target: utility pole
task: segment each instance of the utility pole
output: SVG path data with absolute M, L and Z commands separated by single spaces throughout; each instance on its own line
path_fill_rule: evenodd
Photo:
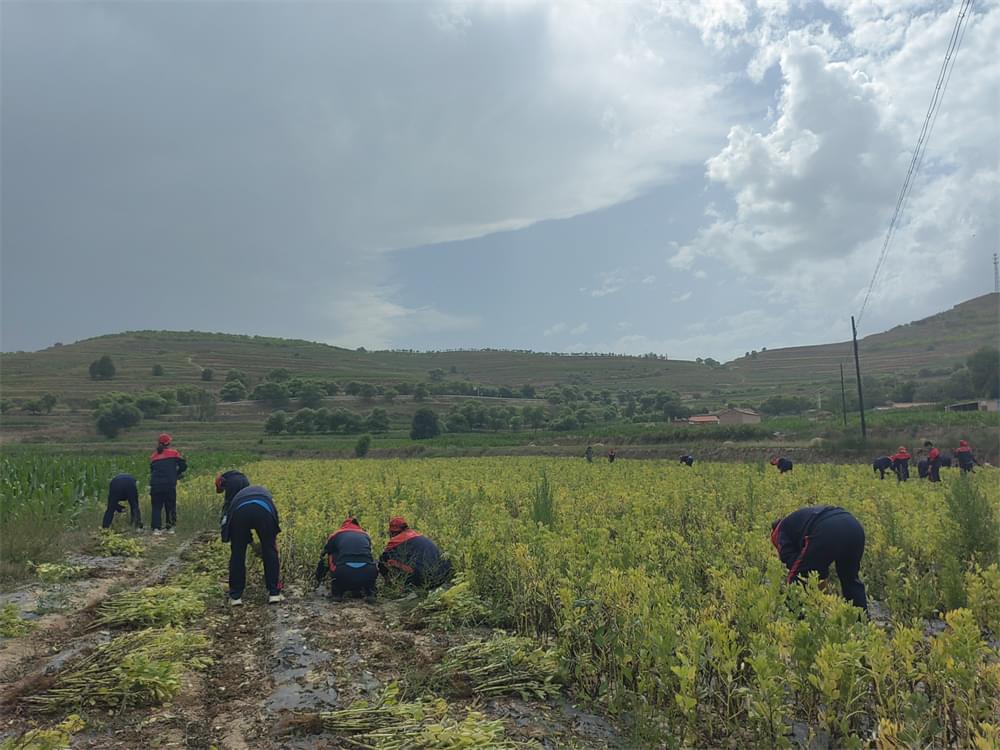
M 847 425 L 846 389 L 845 386 L 844 370 L 842 362 L 840 363 L 840 375 L 842 398 L 842 414 L 844 427 Z
M 996 253 L 993 254 L 994 276 L 994 293 L 1000 293 L 1000 256 Z
M 859 359 L 856 326 L 854 316 L 851 315 L 853 348 L 856 372 L 861 429 L 863 440 L 866 440 L 867 433 L 864 408 L 862 384 Z

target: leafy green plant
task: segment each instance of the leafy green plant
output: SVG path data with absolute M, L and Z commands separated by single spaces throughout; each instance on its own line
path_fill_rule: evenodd
M 105 556 L 115 556 L 132 557 L 141 556 L 146 550 L 141 542 L 109 529 L 103 529 L 98 532 L 95 544 L 95 550 L 98 555 Z
M 18 607 L 13 603 L 9 603 L 0 608 L 0 637 L 8 638 L 22 636 L 34 630 L 35 624 L 22 618 Z

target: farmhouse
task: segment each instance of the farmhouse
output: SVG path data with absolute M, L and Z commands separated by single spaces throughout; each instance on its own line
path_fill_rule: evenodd
M 758 424 L 762 421 L 760 414 L 750 409 L 740 408 L 728 408 L 713 413 L 718 417 L 718 422 L 725 425 L 738 424 Z
M 1000 411 L 1000 400 L 996 399 L 984 400 L 960 402 L 951 404 L 945 407 L 945 411 Z
M 688 420 L 688 424 L 695 425 L 716 425 L 720 423 L 719 417 L 713 414 L 711 415 L 697 415 L 691 416 Z

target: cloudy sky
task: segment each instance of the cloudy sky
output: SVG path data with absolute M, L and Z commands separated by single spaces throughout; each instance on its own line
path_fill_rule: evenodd
M 198 2 L 4 2 L 0 3 L 2 188 L 2 350 L 32 349 L 126 329 L 194 329 L 295 337 L 368 348 L 512 347 L 551 351 L 614 351 L 728 359 L 750 349 L 845 339 L 863 298 L 952 32 L 958 2 L 923 0 L 717 0 L 700 2 Z M 925 316 L 992 289 L 991 254 L 1000 247 L 1000 0 L 977 0 L 918 180 L 861 328 L 864 334 Z

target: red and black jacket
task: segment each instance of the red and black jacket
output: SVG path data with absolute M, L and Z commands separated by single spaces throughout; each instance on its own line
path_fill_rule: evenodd
M 954 456 L 960 467 L 967 470 L 972 468 L 977 462 L 973 455 L 971 449 L 965 441 L 962 442 L 959 447 L 954 450 Z
M 155 451 L 150 455 L 150 489 L 171 489 L 175 487 L 177 481 L 187 469 L 187 464 L 180 452 L 172 448 L 168 447 Z
M 416 572 L 421 574 L 439 569 L 443 563 L 439 549 L 433 541 L 412 529 L 406 529 L 390 538 L 385 549 L 379 559 L 380 572 L 384 575 L 388 575 L 390 567 L 409 575 Z
M 785 582 L 792 582 L 797 575 L 810 544 L 810 534 L 818 521 L 823 517 L 835 512 L 845 512 L 839 506 L 819 505 L 802 508 L 782 518 L 772 530 L 771 541 L 784 565 L 789 571 Z
M 338 565 L 352 563 L 374 564 L 372 549 L 371 538 L 354 519 L 347 519 L 328 539 L 323 549 L 316 571 L 316 579 L 320 581 L 324 578 L 328 569 L 330 573 L 335 573 Z

